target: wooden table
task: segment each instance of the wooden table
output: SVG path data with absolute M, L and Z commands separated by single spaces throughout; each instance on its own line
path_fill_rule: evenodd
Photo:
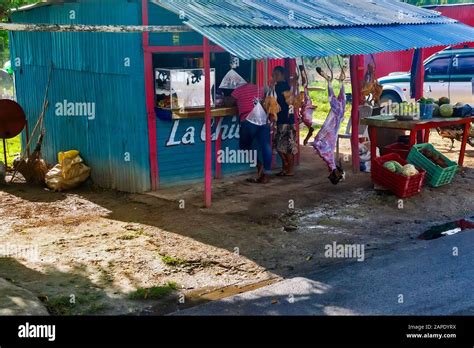
M 173 120 L 185 119 L 196 118 L 205 118 L 205 110 L 202 108 L 195 108 L 193 109 L 177 110 L 173 112 L 172 117 Z M 216 107 L 211 109 L 211 117 L 214 118 L 224 117 L 231 116 L 238 116 L 238 111 L 237 107 Z
M 372 118 L 366 118 L 360 121 L 361 123 L 368 126 L 369 133 L 371 144 L 371 151 L 373 160 L 376 156 L 377 140 L 377 130 L 380 128 L 406 130 L 410 131 L 410 147 L 416 144 L 417 132 L 420 131 L 425 130 L 423 142 L 428 143 L 429 142 L 430 130 L 439 127 L 446 127 L 458 125 L 464 125 L 464 131 L 458 163 L 462 167 L 464 160 L 468 137 L 470 132 L 471 122 L 474 122 L 474 115 L 473 117 L 459 118 L 434 118 L 427 120 L 405 121 L 376 119 Z

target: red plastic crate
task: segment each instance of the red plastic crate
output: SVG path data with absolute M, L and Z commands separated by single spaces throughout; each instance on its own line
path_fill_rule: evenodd
M 393 143 L 395 144 L 388 145 L 384 147 L 382 151 L 382 155 L 386 155 L 391 153 L 395 153 L 405 160 L 406 160 L 408 156 L 411 149 L 412 148 L 408 145 L 403 143 Z
M 376 158 L 374 161 L 371 171 L 372 181 L 378 185 L 382 186 L 392 192 L 400 198 L 407 198 L 415 195 L 421 192 L 423 186 L 425 181 L 426 171 L 417 167 L 417 169 L 420 173 L 414 176 L 406 177 L 400 174 L 394 173 L 383 167 L 384 163 L 388 161 L 397 161 L 403 166 L 409 163 L 403 159 L 398 154 L 392 153 Z

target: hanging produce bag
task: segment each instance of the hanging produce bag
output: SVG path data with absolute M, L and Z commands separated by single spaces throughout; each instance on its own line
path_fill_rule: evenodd
M 257 98 L 254 102 L 255 105 L 253 109 L 249 114 L 246 119 L 249 122 L 258 126 L 265 125 L 267 122 L 268 117 L 266 112 L 258 99 Z
M 52 168 L 46 175 L 46 184 L 51 190 L 58 191 L 70 190 L 78 186 L 89 178 L 91 171 L 91 169 L 84 164 L 82 159 L 79 155 L 79 151 L 74 150 L 66 152 L 60 152 L 58 155 L 59 164 Z
M 248 83 L 233 69 L 231 69 L 224 77 L 219 87 L 219 89 L 235 89 L 244 85 Z
M 278 119 L 278 115 L 281 111 L 281 107 L 278 103 L 276 91 L 273 87 L 267 94 L 267 95 L 264 101 L 264 108 L 269 116 L 276 122 Z

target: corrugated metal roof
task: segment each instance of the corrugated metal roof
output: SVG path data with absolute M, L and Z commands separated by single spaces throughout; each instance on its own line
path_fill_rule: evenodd
M 454 23 L 456 21 L 442 16 L 438 13 L 401 2 L 392 0 L 240 0 L 152 0 L 152 2 L 173 12 L 183 15 L 189 23 L 195 26 L 229 26 L 252 27 L 265 27 L 316 28 L 322 27 L 406 24 Z
M 366 54 L 401 50 L 424 47 L 442 46 L 467 42 L 474 40 L 474 28 L 457 23 L 453 24 L 438 24 L 391 26 L 357 27 L 309 29 L 294 29 L 288 28 L 280 29 L 238 28 L 210 27 L 195 27 L 193 28 L 231 53 L 243 59 L 282 58 L 306 56 L 315 57 L 348 54 Z
M 340 54 L 365 54 L 462 43 L 474 41 L 474 29 L 459 23 L 438 13 L 393 0 L 227 0 L 151 0 L 155 3 L 179 15 L 187 25 L 233 54 L 243 59 L 280 58 L 307 56 L 328 56 Z

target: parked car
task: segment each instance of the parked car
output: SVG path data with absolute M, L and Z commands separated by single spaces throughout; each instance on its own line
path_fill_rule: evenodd
M 424 96 L 427 98 L 439 99 L 441 97 L 449 97 L 453 103 L 461 102 L 474 105 L 474 48 L 454 49 L 448 48 L 433 55 L 426 59 L 424 63 L 425 70 L 424 89 Z M 382 103 L 390 101 L 399 103 L 405 101 L 411 101 L 410 94 L 410 72 L 396 72 L 378 80 L 384 89 L 381 99 Z

